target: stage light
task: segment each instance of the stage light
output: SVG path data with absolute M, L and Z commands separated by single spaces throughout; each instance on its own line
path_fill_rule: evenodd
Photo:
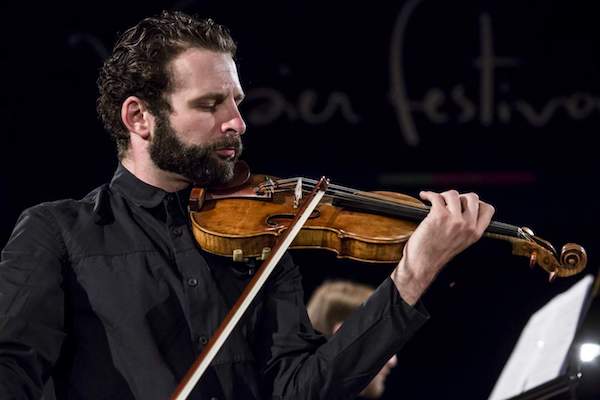
M 590 362 L 600 355 L 600 345 L 595 343 L 583 343 L 580 347 L 580 354 L 579 354 L 581 362 Z

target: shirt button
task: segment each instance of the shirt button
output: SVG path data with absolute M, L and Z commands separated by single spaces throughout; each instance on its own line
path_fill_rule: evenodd
M 200 336 L 199 339 L 199 343 L 202 345 L 206 345 L 208 342 L 208 338 L 205 336 Z
M 188 286 L 193 287 L 197 286 L 198 284 L 198 280 L 195 278 L 188 278 L 187 282 Z
M 177 237 L 181 236 L 183 231 L 181 227 L 179 226 L 172 228 L 172 232 L 175 237 Z

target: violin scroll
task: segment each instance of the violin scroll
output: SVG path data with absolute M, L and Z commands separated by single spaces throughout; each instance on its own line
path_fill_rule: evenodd
M 587 263 L 587 253 L 583 247 L 574 243 L 567 243 L 562 248 L 560 254 L 557 253 L 550 243 L 535 236 L 527 236 L 529 237 L 519 239 L 511 238 L 512 239 L 504 238 L 506 240 L 510 240 L 513 244 L 513 255 L 528 257 L 530 261 L 530 266 L 538 265 L 550 274 L 550 281 L 556 277 L 568 277 L 576 274 L 582 271 L 585 267 Z
M 584 269 L 587 263 L 587 254 L 584 248 L 578 244 L 572 243 L 567 243 L 562 247 L 560 257 L 560 263 L 564 271 L 562 276 L 570 276 L 576 274 Z

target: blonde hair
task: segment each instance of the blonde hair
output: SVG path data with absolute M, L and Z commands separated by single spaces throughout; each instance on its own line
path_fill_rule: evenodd
M 336 323 L 343 322 L 350 314 L 364 303 L 372 293 L 374 289 L 369 286 L 348 281 L 327 281 L 317 288 L 313 293 L 308 303 L 307 308 L 309 316 L 314 328 L 326 335 L 333 335 L 333 330 Z

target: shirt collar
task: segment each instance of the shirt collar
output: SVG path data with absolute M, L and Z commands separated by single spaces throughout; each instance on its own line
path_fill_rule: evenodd
M 137 205 L 147 208 L 153 208 L 159 205 L 170 193 L 144 182 L 138 178 L 128 170 L 120 162 L 110 184 L 111 189 L 114 189 L 128 199 Z M 176 193 L 180 198 L 185 196 L 183 192 L 189 192 L 190 187 Z M 183 196 L 179 196 L 180 192 Z

